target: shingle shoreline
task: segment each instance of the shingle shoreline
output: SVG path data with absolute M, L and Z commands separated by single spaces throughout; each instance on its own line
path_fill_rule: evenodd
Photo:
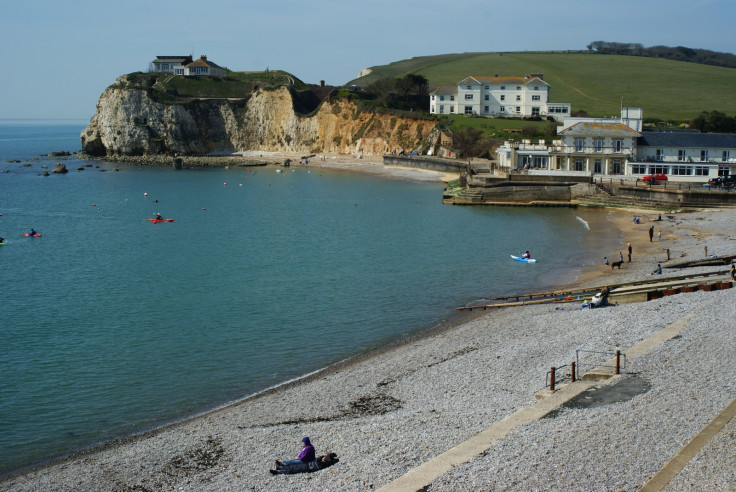
M 605 352 L 632 347 L 671 324 L 688 319 L 680 335 L 649 350 L 626 365 L 624 378 L 642 378 L 650 388 L 628 400 L 589 408 L 562 408 L 550 418 L 536 420 L 517 428 L 482 453 L 434 479 L 427 490 L 637 490 L 736 397 L 736 337 L 733 325 L 736 290 L 729 290 L 680 294 L 648 302 L 581 311 L 579 303 L 529 306 L 479 314 L 464 323 L 411 340 L 209 414 L 12 477 L 0 483 L 0 490 L 371 490 L 385 485 L 522 409 L 535 404 L 534 393 L 543 388 L 548 367 L 569 364 L 578 349 Z M 736 231 L 736 218 L 731 210 L 668 215 L 660 226 L 673 258 L 700 258 L 706 245 L 711 254 L 732 254 L 736 247 L 730 231 Z M 692 490 L 706 483 L 714 490 L 733 490 L 734 448 L 719 433 L 664 490 Z M 274 460 L 296 456 L 301 436 L 310 435 L 318 452 L 335 451 L 341 458 L 340 464 L 314 474 L 273 476 L 267 473 Z M 615 277 L 619 281 L 646 277 L 660 259 L 659 244 L 647 255 L 643 246 L 634 249 L 635 262 Z M 720 266 L 692 269 L 692 273 L 724 269 Z M 623 240 L 642 231 L 622 229 Z M 733 432 L 733 422 L 721 432 Z M 600 284 L 601 278 L 589 278 L 589 282 Z

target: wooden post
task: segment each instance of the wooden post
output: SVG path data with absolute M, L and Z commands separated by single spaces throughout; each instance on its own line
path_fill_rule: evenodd
M 576 380 L 576 365 L 575 361 L 572 361 L 571 364 L 571 381 L 573 384 Z
M 616 357 L 615 374 L 618 375 L 620 374 L 620 357 L 621 353 L 620 350 L 616 350 Z
M 555 391 L 555 377 L 556 367 L 552 365 L 550 372 L 550 391 Z
M 707 257 L 708 255 L 707 250 L 707 246 L 704 246 L 704 257 Z
M 669 261 L 670 259 L 670 250 L 668 247 L 666 250 L 666 260 Z

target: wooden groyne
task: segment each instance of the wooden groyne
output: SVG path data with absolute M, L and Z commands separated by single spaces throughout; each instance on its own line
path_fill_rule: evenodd
M 606 288 L 611 289 L 608 298 L 611 303 L 643 302 L 680 293 L 693 292 L 697 290 L 710 291 L 732 288 L 733 284 L 727 271 L 720 271 L 698 274 L 685 275 L 663 278 L 657 275 L 657 278 L 638 281 L 577 289 L 525 294 L 491 298 L 494 302 L 483 305 L 474 305 L 455 308 L 461 311 L 483 310 L 536 304 L 582 302 Z

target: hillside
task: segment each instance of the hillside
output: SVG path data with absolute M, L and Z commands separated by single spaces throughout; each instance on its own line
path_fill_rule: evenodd
M 645 57 L 599 54 L 583 52 L 496 52 L 482 53 L 450 54 L 412 58 L 381 66 L 370 67 L 371 73 L 348 83 L 364 87 L 383 77 L 402 77 L 410 73 L 424 76 L 433 88 L 439 85 L 453 85 L 469 75 L 521 75 L 540 71 L 551 87 L 550 96 L 552 102 L 571 102 L 573 111 L 583 110 L 594 116 L 609 116 L 618 114 L 621 104 L 643 108 L 646 120 L 690 121 L 702 111 L 718 110 L 729 115 L 736 115 L 736 98 L 733 91 L 736 86 L 736 69 Z

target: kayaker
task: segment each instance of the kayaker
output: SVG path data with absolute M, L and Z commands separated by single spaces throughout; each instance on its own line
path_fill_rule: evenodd
M 155 219 L 158 220 L 163 220 L 163 217 L 159 214 L 157 212 Z
M 30 236 L 35 236 L 37 233 L 32 227 L 29 233 Z
M 529 259 L 531 258 L 530 252 L 528 251 L 526 251 L 522 256 L 522 258 Z

